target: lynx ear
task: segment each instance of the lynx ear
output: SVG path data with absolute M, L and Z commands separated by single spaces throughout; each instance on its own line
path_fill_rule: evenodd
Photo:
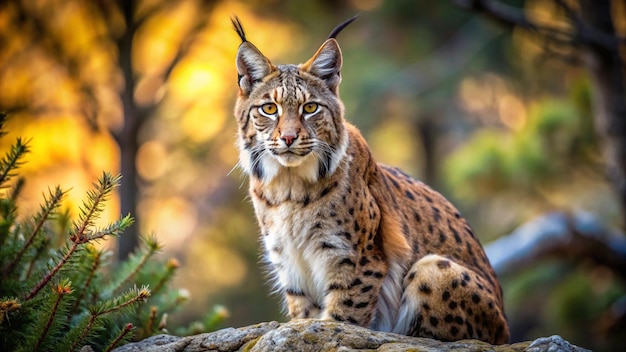
M 310 73 L 318 77 L 323 80 L 331 91 L 336 94 L 341 78 L 342 56 L 340 48 L 337 42 L 333 37 L 324 42 L 312 58 L 300 66 L 301 69 Z
M 254 85 L 259 82 L 265 77 L 274 71 L 276 68 L 254 45 L 246 41 L 241 44 L 237 52 L 236 63 L 238 74 L 238 83 L 241 90 L 246 95 L 250 93 Z
M 234 29 L 242 41 L 238 49 L 236 60 L 236 65 L 238 73 L 238 82 L 241 92 L 246 95 L 250 94 L 251 90 L 255 84 L 277 69 L 253 44 L 247 41 L 246 35 L 243 27 L 238 17 L 231 18 Z

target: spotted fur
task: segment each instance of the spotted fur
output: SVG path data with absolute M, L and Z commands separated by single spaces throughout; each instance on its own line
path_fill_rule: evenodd
M 502 292 L 495 274 L 470 226 L 454 207 L 438 193 L 397 169 L 376 163 L 364 139 L 356 128 L 344 120 L 344 108 L 337 92 L 341 78 L 342 55 L 335 37 L 343 26 L 334 31 L 310 60 L 298 65 L 274 65 L 247 39 L 239 20 L 232 21 L 242 41 L 237 54 L 239 93 L 235 108 L 241 168 L 250 176 L 250 192 L 265 248 L 265 256 L 277 289 L 284 297 L 290 318 L 316 318 L 343 321 L 383 331 L 448 340 L 475 338 L 494 343 L 507 343 L 509 333 L 503 310 Z

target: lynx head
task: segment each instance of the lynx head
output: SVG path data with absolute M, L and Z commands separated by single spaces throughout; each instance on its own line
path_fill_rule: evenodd
M 335 36 L 355 18 L 345 22 L 336 28 L 313 56 L 303 64 L 274 65 L 247 39 L 240 21 L 234 17 L 233 24 L 242 41 L 237 52 L 236 63 L 238 74 L 239 92 L 234 112 L 238 123 L 238 144 L 240 152 L 240 166 L 250 175 L 265 183 L 270 182 L 281 174 L 301 177 L 310 183 L 334 173 L 344 155 L 348 143 L 343 117 L 343 105 L 339 98 L 338 89 L 341 78 L 342 55 Z

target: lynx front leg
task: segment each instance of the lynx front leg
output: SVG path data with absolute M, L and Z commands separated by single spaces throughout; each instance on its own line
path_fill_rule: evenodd
M 381 271 L 369 270 L 358 265 L 348 258 L 338 260 L 339 267 L 347 270 L 338 270 L 330 275 L 331 276 L 324 300 L 324 306 L 321 318 L 328 320 L 344 321 L 366 327 L 370 326 L 376 310 L 377 300 L 385 273 Z M 364 263 L 364 260 L 360 260 L 359 263 Z
M 321 308 L 305 296 L 304 292 L 297 290 L 286 290 L 285 295 L 289 316 L 292 319 L 314 318 L 318 318 L 320 316 Z

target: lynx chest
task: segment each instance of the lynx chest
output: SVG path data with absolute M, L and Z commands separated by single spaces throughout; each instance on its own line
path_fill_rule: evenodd
M 295 290 L 304 292 L 312 301 L 321 303 L 323 296 L 328 284 L 328 276 L 341 261 L 350 258 L 356 263 L 361 251 L 358 245 L 365 245 L 369 234 L 374 232 L 377 225 L 370 221 L 369 207 L 360 206 L 349 195 L 345 188 L 335 183 L 317 190 L 307 190 L 286 192 L 281 200 L 274 202 L 276 194 L 269 195 L 260 188 L 252 188 L 251 192 L 265 250 L 265 257 L 270 267 L 277 286 L 285 290 Z

